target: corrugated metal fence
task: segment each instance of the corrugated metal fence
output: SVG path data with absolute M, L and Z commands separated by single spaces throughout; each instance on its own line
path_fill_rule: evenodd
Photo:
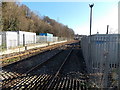
M 118 86 L 118 81 L 119 77 L 118 79 L 119 64 L 118 55 L 119 57 L 118 52 L 118 41 L 119 39 L 117 34 L 96 34 L 98 35 L 87 36 L 83 38 L 82 37 L 81 44 L 81 45 L 83 53 L 86 63 L 88 72 L 90 75 L 91 79 L 96 86 L 97 87 L 101 88 L 105 88 L 109 87 Z

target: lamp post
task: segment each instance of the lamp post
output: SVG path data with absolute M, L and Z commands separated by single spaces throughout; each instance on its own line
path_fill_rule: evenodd
M 89 69 L 89 73 L 93 73 L 93 62 L 91 58 L 91 31 L 92 19 L 92 7 L 95 5 L 93 4 L 90 5 L 89 3 L 90 10 L 91 8 L 90 15 L 90 35 L 89 39 L 88 52 L 89 62 L 88 60 Z M 94 81 L 93 77 L 90 76 L 90 79 Z
M 91 8 L 90 15 L 90 35 L 91 37 L 91 33 L 92 21 L 92 7 L 94 6 L 94 2 L 93 4 L 89 4 L 90 10 Z

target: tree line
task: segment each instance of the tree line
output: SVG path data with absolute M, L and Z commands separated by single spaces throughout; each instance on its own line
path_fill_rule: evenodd
M 19 31 L 17 30 L 23 31 L 34 32 L 38 34 L 41 33 L 51 33 L 55 36 L 62 37 L 72 38 L 74 35 L 74 31 L 70 28 L 68 26 L 64 25 L 63 24 L 56 21 L 56 20 L 49 18 L 51 17 L 45 16 L 40 16 L 36 14 L 36 13 L 32 11 L 25 5 L 19 3 L 13 2 L 2 2 L 2 23 L 3 31 Z

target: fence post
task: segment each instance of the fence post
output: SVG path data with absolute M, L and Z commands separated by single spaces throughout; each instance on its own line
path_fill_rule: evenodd
M 120 35 L 118 33 L 118 90 L 120 90 Z
M 106 44 L 105 48 L 104 57 L 105 62 L 104 60 L 105 64 L 104 68 L 103 66 L 104 70 L 104 76 L 103 78 L 104 80 L 103 79 L 104 83 L 103 84 L 106 89 L 108 86 L 108 81 L 109 83 L 108 79 L 109 65 L 109 56 L 110 58 L 109 53 L 109 49 L 110 41 L 110 37 L 108 37 L 105 39 L 107 40 L 105 46 Z M 106 39 L 108 38 L 108 40 Z

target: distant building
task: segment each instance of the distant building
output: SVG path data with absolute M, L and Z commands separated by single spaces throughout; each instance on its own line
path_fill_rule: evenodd
M 37 39 L 39 42 L 39 37 L 40 35 L 42 39 L 43 38 L 42 40 L 41 38 L 41 41 L 45 41 L 46 39 L 46 42 L 53 42 L 53 34 L 47 33 L 39 33 L 39 36 L 38 35 Z
M 82 40 L 80 39 L 86 36 L 87 35 L 82 35 L 76 34 L 74 37 L 75 40 Z
M 46 36 L 53 37 L 53 34 L 47 33 L 39 33 L 40 36 Z

